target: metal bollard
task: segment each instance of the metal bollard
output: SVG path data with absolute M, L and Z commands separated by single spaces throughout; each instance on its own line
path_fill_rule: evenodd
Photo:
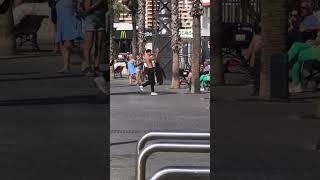
M 174 175 L 179 175 L 196 176 L 202 176 L 206 177 L 210 176 L 210 169 L 208 168 L 182 168 L 176 167 L 178 168 L 167 168 L 160 170 L 153 175 L 150 180 L 158 180 L 167 176 Z
M 208 144 L 196 144 L 176 143 L 157 143 L 146 147 L 147 148 L 143 149 L 138 158 L 137 162 L 136 179 L 139 180 L 145 180 L 146 162 L 149 156 L 154 153 L 157 152 L 179 152 L 206 153 L 210 153 L 210 145 Z
M 177 140 L 175 139 L 184 140 L 210 140 L 210 133 L 200 133 L 182 132 L 150 132 L 146 134 L 139 140 L 139 141 L 137 145 L 137 155 L 139 155 L 141 150 L 142 150 L 147 142 L 152 140 L 159 139 L 172 139 Z

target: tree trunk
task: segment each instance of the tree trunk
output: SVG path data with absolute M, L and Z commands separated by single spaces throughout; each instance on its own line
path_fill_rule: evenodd
M 145 25 L 145 4 L 146 4 L 145 0 L 138 0 L 138 46 L 139 54 L 144 53 L 145 49 L 144 41 Z
M 213 75 L 213 84 L 218 85 L 223 85 L 224 83 L 224 71 L 222 53 L 222 14 L 221 10 L 222 0 L 218 0 L 214 1 L 212 16 L 213 22 L 213 26 L 211 26 L 213 30 L 213 37 L 214 41 L 212 42 L 211 42 L 213 49 L 213 67 L 212 71 Z
M 16 51 L 16 45 L 14 29 L 13 30 L 14 25 L 13 21 L 12 6 L 11 8 L 12 3 L 11 1 L 11 4 L 4 14 L 0 14 L 0 55 L 4 55 L 3 56 L 7 55 L 11 55 L 15 53 Z
M 270 99 L 270 70 L 271 56 L 276 53 L 286 53 L 287 49 L 287 14 L 288 16 L 287 10 L 287 6 L 288 0 L 263 0 L 262 3 L 262 37 L 263 41 L 262 54 L 261 68 L 260 87 L 260 98 L 265 99 Z
M 193 19 L 193 27 L 192 25 L 193 30 L 192 49 L 192 70 L 191 89 L 191 93 L 194 93 L 199 94 L 200 92 L 200 83 L 199 78 L 200 68 L 199 63 L 200 65 L 201 45 L 201 28 L 200 30 L 201 25 L 200 21 L 201 13 L 201 7 L 200 9 L 201 4 L 201 0 L 194 0 L 193 3 L 192 13 Z
M 110 53 L 109 51 L 110 62 L 114 61 L 115 59 L 115 50 L 114 35 L 113 24 L 114 20 L 113 11 L 113 6 L 111 5 L 112 6 L 108 9 L 110 10 L 109 17 L 109 41 Z M 114 80 L 115 79 L 114 66 L 114 62 L 111 66 L 110 64 L 110 80 Z M 109 0 L 111 1 L 113 0 Z
M 172 10 L 171 19 L 172 17 L 171 26 L 171 30 L 172 38 L 171 36 L 172 55 L 173 60 L 172 67 L 172 77 L 171 88 L 176 89 L 180 88 L 179 75 L 179 58 L 180 44 L 180 40 L 178 32 L 179 32 L 179 11 L 178 0 L 171 0 L 171 12 Z
M 138 54 L 138 51 L 137 38 L 138 40 L 137 35 L 137 27 L 136 29 L 137 25 L 136 18 L 137 12 L 135 7 L 132 11 L 132 24 L 133 28 L 132 35 L 132 51 L 135 59 Z

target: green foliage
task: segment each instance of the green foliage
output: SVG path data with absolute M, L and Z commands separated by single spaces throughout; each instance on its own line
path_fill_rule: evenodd
M 200 0 L 194 0 L 192 5 L 192 9 L 190 13 L 191 15 L 191 16 L 195 17 L 199 17 L 203 14 L 202 1 Z
M 118 1 L 120 0 L 112 0 L 113 6 L 113 12 L 114 16 L 118 16 L 117 17 L 121 15 L 119 14 L 125 14 L 129 12 L 130 11 L 126 8 L 125 4 L 124 6 L 121 2 Z

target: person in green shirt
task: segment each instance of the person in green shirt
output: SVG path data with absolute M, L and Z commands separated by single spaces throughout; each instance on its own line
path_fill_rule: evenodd
M 315 40 L 309 40 L 305 43 L 297 42 L 293 43 L 288 52 L 288 60 L 291 65 L 292 63 L 291 71 L 292 83 L 290 87 L 289 88 L 289 93 L 294 93 L 303 92 L 301 84 L 300 75 L 301 66 L 302 62 L 310 61 L 314 61 L 315 60 L 320 61 L 320 38 L 318 34 L 318 38 Z

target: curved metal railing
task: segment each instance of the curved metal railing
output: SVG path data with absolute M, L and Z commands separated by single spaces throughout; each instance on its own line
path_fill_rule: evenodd
M 137 155 L 139 155 L 141 150 L 142 150 L 147 142 L 153 140 L 160 139 L 164 139 L 183 140 L 210 140 L 210 133 L 204 132 L 197 132 L 199 133 L 191 132 L 149 132 L 142 137 L 137 144 Z
M 158 180 L 169 176 L 176 175 L 187 175 L 188 177 L 193 176 L 209 177 L 210 175 L 210 168 L 206 168 L 190 167 L 169 167 L 161 170 L 160 170 L 153 175 L 150 180 Z
M 137 180 L 145 180 L 146 168 L 146 162 L 148 158 L 152 154 L 156 152 L 180 152 L 201 153 L 210 153 L 210 145 L 208 144 L 200 144 L 180 143 L 156 143 L 150 145 L 143 149 L 139 155 L 137 162 L 136 177 Z

